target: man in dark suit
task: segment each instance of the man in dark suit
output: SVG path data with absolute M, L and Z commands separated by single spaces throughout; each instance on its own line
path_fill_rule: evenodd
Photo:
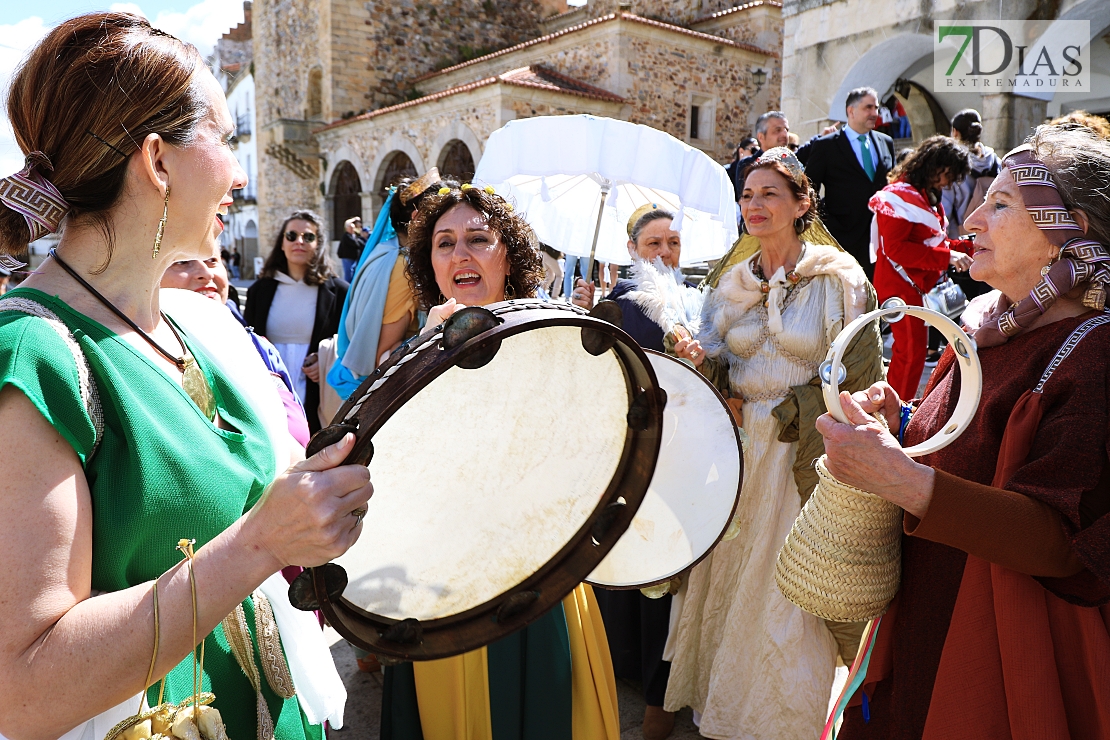
M 789 123 L 784 113 L 772 110 L 759 115 L 755 125 L 755 138 L 758 146 L 750 154 L 742 155 L 738 147 L 736 159 L 725 168 L 734 184 L 735 200 L 739 201 L 743 187 L 742 178 L 745 170 L 752 164 L 767 150 L 777 147 L 786 146 L 789 140 Z
M 888 136 L 873 130 L 878 120 L 878 94 L 873 88 L 858 88 L 849 92 L 846 102 L 847 124 L 838 131 L 814 138 L 798 150 L 797 154 L 815 191 L 820 194 L 823 185 L 824 194 L 820 202 L 820 213 L 825 224 L 844 249 L 858 260 L 870 280 L 874 272 L 869 253 L 870 231 L 872 216 L 867 204 L 872 195 L 887 184 L 887 173 L 894 168 L 893 140 Z

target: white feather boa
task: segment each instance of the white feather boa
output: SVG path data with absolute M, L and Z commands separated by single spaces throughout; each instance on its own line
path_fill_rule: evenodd
M 661 327 L 665 334 L 671 332 L 677 324 L 684 327 L 695 337 L 700 329 L 704 295 L 700 290 L 687 286 L 683 275 L 679 269 L 666 267 L 658 257 L 653 262 L 637 259 L 632 266 L 630 277 L 636 287 L 626 295 L 644 311 L 646 316 Z

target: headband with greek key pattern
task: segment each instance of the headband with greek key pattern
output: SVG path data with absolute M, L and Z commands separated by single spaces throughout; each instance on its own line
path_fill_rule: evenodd
M 981 347 L 998 346 L 1027 327 L 1052 306 L 1059 296 L 1067 293 L 1082 283 L 1091 283 L 1082 300 L 1086 307 L 1104 311 L 1106 296 L 1106 287 L 1110 282 L 1110 250 L 1098 242 L 1088 239 L 1064 204 L 1050 171 L 1036 156 L 1031 145 L 1025 144 L 1009 152 L 1002 161 L 1017 184 L 1026 210 L 1051 243 L 1061 249 L 1058 257 L 1029 295 L 1017 303 L 1009 304 L 1004 296 L 974 335 L 975 342 Z
M 21 214 L 26 221 L 30 234 L 30 241 L 34 241 L 50 233 L 56 232 L 63 218 L 69 210 L 69 205 L 54 185 L 36 170 L 41 167 L 52 170 L 49 159 L 42 152 L 32 152 L 25 158 L 25 167 L 19 172 L 0 180 L 0 201 L 9 208 Z

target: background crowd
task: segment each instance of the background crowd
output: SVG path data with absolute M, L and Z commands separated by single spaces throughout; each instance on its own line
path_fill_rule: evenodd
M 208 677 L 233 737 L 319 738 L 324 720 L 242 667 L 225 614 L 265 614 L 268 577 L 334 559 L 357 538 L 372 489 L 365 467 L 337 465 L 352 443 L 348 436 L 305 461 L 303 446 L 359 384 L 424 326 L 436 326 L 460 308 L 519 298 L 618 304 L 625 329 L 641 346 L 684 358 L 717 388 L 749 439 L 737 531 L 663 593 L 601 592 L 581 583 L 557 608 L 519 632 L 474 652 L 438 661 L 381 665 L 363 652 L 359 665 L 384 672 L 382 738 L 618 738 L 615 677 L 642 684 L 645 739 L 670 736 L 676 711 L 688 706 L 705 737 L 815 737 L 825 725 L 837 667 L 856 666 L 865 625 L 821 620 L 784 599 L 774 581 L 776 554 L 818 481 L 811 461 L 827 450 L 829 472 L 904 509 L 903 585 L 874 640 L 860 690 L 844 712 L 843 737 L 1004 736 L 1012 725 L 1108 737 L 1110 559 L 1105 332 L 1093 334 L 1067 363 L 1057 350 L 1101 326 L 1110 266 L 1110 214 L 1100 190 L 1110 176 L 1107 122 L 1080 113 L 1039 126 L 1025 149 L 1001 158 L 983 141 L 980 113 L 960 110 L 950 130 L 897 153 L 890 135 L 901 124 L 873 88 L 848 93 L 844 123 L 801 143 L 780 111 L 763 113 L 728 165 L 743 235 L 698 284 L 681 272 L 678 215 L 651 202 L 626 223 L 631 271 L 563 255 L 540 243 L 526 218 L 490 188 L 435 170 L 393 182 L 372 228 L 347 219 L 334 266 L 323 219 L 292 202 L 258 278 L 237 295 L 238 253 L 220 250 L 221 210 L 246 177 L 223 145 L 232 123 L 221 93 L 194 49 L 126 14 L 75 18 L 49 34 L 14 80 L 8 113 L 29 156 L 24 178 L 71 208 L 59 250 L 0 305 L 0 429 L 28 430 L 0 448 L 0 465 L 11 471 L 0 506 L 0 586 L 27 599 L 0 601 L 0 620 L 20 627 L 0 643 L 0 729 L 12 738 L 56 736 L 147 689 L 141 678 L 166 675 L 170 701 L 192 696 L 190 627 L 208 635 Z M 960 444 L 915 463 L 900 450 L 942 428 L 960 391 L 951 351 L 932 346 L 924 322 L 913 318 L 862 332 L 845 352 L 844 425 L 823 414 L 817 371 L 839 329 L 892 297 L 959 316 L 980 295 L 965 323 L 982 351 L 985 401 Z M 701 305 L 696 331 L 672 334 L 642 288 L 646 265 L 669 275 Z M 251 378 L 204 349 L 205 326 L 243 327 L 266 371 Z M 143 89 L 100 98 L 82 90 L 86 47 L 96 47 Z M 9 198 L 0 218 L 4 249 L 15 254 L 36 232 Z M 161 542 L 184 520 L 198 533 L 197 559 L 187 570 Z M 262 392 L 279 399 L 283 415 L 253 419 L 249 399 Z M 127 118 L 123 133 L 79 134 L 111 111 Z M 86 110 L 90 119 L 34 117 L 43 95 L 50 111 Z M 82 697 L 59 711 L 47 701 L 64 683 Z M 35 449 L 49 449 L 43 470 L 14 464 Z M 206 300 L 169 296 L 160 304 L 158 288 L 192 291 Z M 1056 228 L 1032 217 L 1046 207 L 1058 213 Z M 261 655 L 260 626 L 242 638 Z M 83 663 L 107 666 L 112 683 Z

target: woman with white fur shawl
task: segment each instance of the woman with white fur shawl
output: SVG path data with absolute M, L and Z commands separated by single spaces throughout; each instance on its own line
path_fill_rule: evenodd
M 815 482 L 813 461 L 823 449 L 813 423 L 824 410 L 817 371 L 832 341 L 847 323 L 876 306 L 875 292 L 858 263 L 814 220 L 816 199 L 800 165 L 789 150 L 779 147 L 764 154 L 746 173 L 741 203 L 747 234 L 708 277 L 699 333 L 696 340 L 676 342 L 674 353 L 692 361 L 726 394 L 742 402 L 743 427 L 751 441 L 745 448 L 745 478 L 736 521 L 737 537 L 721 544 L 688 575 L 678 627 L 673 633 L 674 655 L 665 704 L 667 711 L 691 705 L 703 736 L 713 738 L 776 738 L 817 737 L 824 725 L 838 654 L 850 664 L 862 626 L 827 624 L 786 601 L 774 582 L 776 555 Z M 860 390 L 883 377 L 881 339 L 874 323 L 849 348 L 844 390 Z

